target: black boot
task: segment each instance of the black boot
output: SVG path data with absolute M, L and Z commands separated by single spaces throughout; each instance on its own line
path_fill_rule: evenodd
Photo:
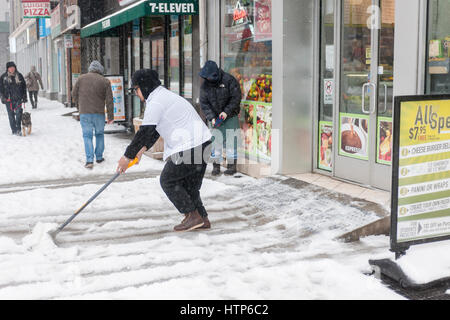
M 218 176 L 220 173 L 220 164 L 214 163 L 213 164 L 213 169 L 211 174 L 213 175 L 211 176 Z
M 226 175 L 234 175 L 237 171 L 237 160 L 234 160 L 232 164 L 227 164 L 227 170 L 223 173 Z

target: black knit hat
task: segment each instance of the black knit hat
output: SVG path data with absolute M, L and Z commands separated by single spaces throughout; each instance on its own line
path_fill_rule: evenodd
M 151 92 L 153 92 L 157 87 L 161 85 L 161 81 L 159 80 L 159 76 L 157 72 L 153 70 L 149 69 L 142 69 L 135 72 L 132 77 L 132 86 L 139 86 L 140 89 L 145 99 L 147 99 Z
M 7 69 L 11 67 L 15 67 L 17 70 L 16 64 L 14 62 L 10 61 L 11 62 L 7 62 L 6 66 L 6 70 Z
M 220 70 L 216 62 L 212 61 L 213 60 L 208 60 L 205 64 L 204 66 L 199 73 L 199 76 L 211 82 L 216 82 L 220 81 Z

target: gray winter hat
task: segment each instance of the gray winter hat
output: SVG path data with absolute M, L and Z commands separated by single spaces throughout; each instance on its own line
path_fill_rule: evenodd
M 99 61 L 93 60 L 90 65 L 88 70 L 89 72 L 93 72 L 98 73 L 102 75 L 104 74 L 104 68 Z

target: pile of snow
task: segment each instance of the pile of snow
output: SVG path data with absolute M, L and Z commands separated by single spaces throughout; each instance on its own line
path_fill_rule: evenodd
M 450 241 L 442 241 L 438 242 L 418 245 L 410 247 L 406 254 L 396 261 L 398 265 L 411 281 L 417 284 L 425 284 L 437 280 L 450 277 Z
M 43 252 L 49 251 L 55 249 L 57 247 L 49 233 L 50 231 L 54 231 L 58 226 L 57 224 L 53 223 L 43 223 L 39 222 L 34 228 L 30 234 L 23 238 L 22 243 L 24 247 L 28 250 L 35 250 Z
M 114 132 L 125 132 L 127 131 L 126 127 L 118 123 L 114 123 L 112 124 L 106 124 L 105 127 L 105 133 Z

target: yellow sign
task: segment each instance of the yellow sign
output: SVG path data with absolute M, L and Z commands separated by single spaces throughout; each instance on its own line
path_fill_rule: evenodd
M 398 211 L 397 242 L 406 242 L 446 236 L 450 235 L 450 99 L 441 100 L 407 101 L 401 102 L 400 115 L 398 174 Z
M 450 140 L 450 100 L 433 100 L 431 101 L 417 101 L 403 102 L 402 105 L 401 120 L 400 145 L 401 147 L 414 145 L 419 145 L 431 143 L 447 141 Z M 427 150 L 417 150 L 418 152 Z

